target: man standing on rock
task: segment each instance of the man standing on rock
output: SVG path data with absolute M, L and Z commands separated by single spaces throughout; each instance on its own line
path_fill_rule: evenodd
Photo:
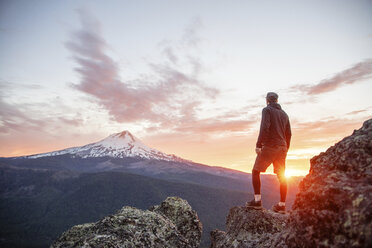
M 277 103 L 279 95 L 273 92 L 268 92 L 266 98 L 267 106 L 263 109 L 259 136 L 256 145 L 256 151 L 257 155 L 252 172 L 252 180 L 254 191 L 254 199 L 246 204 L 246 208 L 262 209 L 262 205 L 260 189 L 261 188 L 260 173 L 265 171 L 272 163 L 274 167 L 274 172 L 278 177 L 280 184 L 280 202 L 273 206 L 273 211 L 281 213 L 285 213 L 285 204 L 287 192 L 287 184 L 285 176 L 285 161 L 288 149 L 289 149 L 291 137 L 291 130 L 288 115 L 282 110 L 280 105 Z

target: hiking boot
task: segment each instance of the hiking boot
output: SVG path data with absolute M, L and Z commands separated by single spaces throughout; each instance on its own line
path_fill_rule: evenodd
M 272 209 L 273 211 L 278 213 L 285 214 L 285 206 L 279 206 L 279 204 L 277 204 L 273 206 Z
M 261 200 L 259 201 L 255 201 L 254 199 L 251 201 L 246 203 L 246 208 L 251 209 L 255 209 L 259 210 L 264 208 L 262 206 L 262 202 Z

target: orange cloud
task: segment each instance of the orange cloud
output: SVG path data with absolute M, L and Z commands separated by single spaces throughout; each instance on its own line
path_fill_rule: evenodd
M 361 127 L 364 120 L 365 119 L 359 118 L 351 120 L 349 119 L 344 119 L 330 118 L 328 119 L 303 123 L 295 122 L 292 129 L 294 134 L 293 138 L 297 148 L 299 149 L 308 148 L 321 147 L 328 146 L 346 136 L 351 135 L 352 131 Z

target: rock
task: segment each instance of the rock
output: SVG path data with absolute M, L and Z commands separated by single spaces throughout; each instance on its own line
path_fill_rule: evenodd
M 269 210 L 253 210 L 242 207 L 235 207 L 230 210 L 227 218 L 226 225 L 227 231 L 225 232 L 218 230 L 211 231 L 211 239 L 212 241 L 211 248 L 221 248 L 234 247 L 238 248 L 253 247 L 271 247 L 271 237 L 275 234 L 281 232 L 285 227 L 288 215 L 279 214 Z
M 311 159 L 311 166 L 309 174 L 304 178 L 299 187 L 299 192 L 289 214 L 288 220 L 281 226 L 280 222 L 270 218 L 271 213 L 267 211 L 259 212 L 248 211 L 241 207 L 231 209 L 227 221 L 227 232 L 216 230 L 211 233 L 212 248 L 229 247 L 288 247 L 292 248 L 297 247 L 307 248 L 314 247 L 372 247 L 372 123 L 372 119 L 365 121 L 361 129 L 354 131 L 352 135 L 345 138 L 319 155 Z
M 53 243 L 51 247 L 128 247 L 199 247 L 202 229 L 202 225 L 196 213 L 186 201 L 177 197 L 168 197 L 161 205 L 152 207 L 148 210 L 140 210 L 129 206 L 124 207 L 115 214 L 104 218 L 95 223 L 91 223 L 73 226 L 72 228 L 65 232 Z
M 289 247 L 372 247 L 372 131 L 372 118 L 364 123 L 361 129 L 354 131 L 352 135 L 345 138 L 330 148 L 325 152 L 311 159 L 311 167 L 310 172 L 300 184 L 300 190 L 296 197 L 290 216 L 287 230 L 282 235 L 278 242 L 284 243 Z
M 202 225 L 200 221 L 197 217 L 196 213 L 187 202 L 187 201 L 180 198 L 172 197 L 168 197 L 161 205 L 152 207 L 151 210 L 164 216 L 172 221 L 181 235 L 185 237 L 191 245 L 190 247 L 198 247 L 200 243 L 202 231 Z

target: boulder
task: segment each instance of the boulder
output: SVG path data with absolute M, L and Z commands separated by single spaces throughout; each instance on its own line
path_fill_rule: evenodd
M 284 243 L 289 247 L 372 247 L 372 123 L 372 119 L 364 122 L 361 129 L 354 131 L 352 135 L 345 138 L 330 148 L 325 152 L 311 159 L 311 165 L 310 172 L 299 185 L 299 192 L 296 197 L 290 216 L 287 230 L 283 233 L 278 243 Z
M 178 197 L 168 197 L 165 201 L 158 206 L 151 207 L 150 210 L 142 210 L 131 207 L 125 206 L 115 214 L 104 218 L 94 223 L 83 224 L 74 226 L 62 234 L 51 246 L 52 248 L 69 247 L 160 247 L 199 247 L 202 229 L 202 225 L 196 213 L 186 201 Z
M 258 210 L 250 209 L 240 206 L 238 207 L 233 207 L 229 212 L 226 223 L 226 232 L 218 230 L 217 229 L 211 232 L 211 248 L 228 248 L 232 247 L 237 248 L 260 247 L 271 247 L 272 243 L 272 236 L 280 232 L 285 228 L 288 215 L 279 214 L 269 210 Z

